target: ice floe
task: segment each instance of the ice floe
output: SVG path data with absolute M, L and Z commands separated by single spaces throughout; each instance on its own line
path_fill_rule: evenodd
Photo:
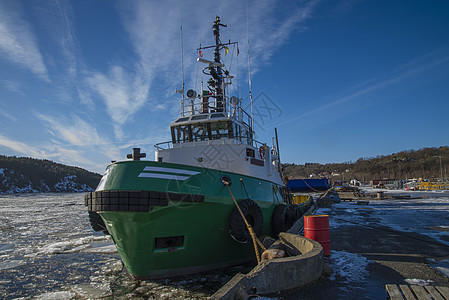
M 26 263 L 22 260 L 7 260 L 0 262 L 0 270 L 2 270 L 14 268 L 25 264 Z
M 56 292 L 49 292 L 36 296 L 35 299 L 40 300 L 61 300 L 74 299 L 76 295 L 74 292 L 68 291 L 60 291 Z
M 110 242 L 110 238 L 107 236 L 89 236 L 76 239 L 69 240 L 61 242 L 57 242 L 46 245 L 42 247 L 37 250 L 41 253 L 52 254 L 56 254 L 73 253 L 80 252 L 91 247 L 93 244 L 90 243 L 101 241 L 104 242 L 109 242 L 109 245 L 98 245 L 93 247 L 89 250 L 85 250 L 88 252 L 98 253 L 99 248 L 107 247 L 108 253 L 116 252 L 115 246 Z

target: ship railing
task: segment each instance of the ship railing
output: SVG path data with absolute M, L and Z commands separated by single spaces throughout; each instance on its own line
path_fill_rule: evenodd
M 268 146 L 267 145 L 266 143 L 263 143 L 254 139 L 253 140 L 253 145 L 255 148 L 259 148 L 264 146 Z
M 217 103 L 211 95 L 206 101 L 201 98 L 185 99 L 181 101 L 181 117 L 188 117 L 188 116 L 221 112 L 226 113 L 228 117 L 233 118 L 248 125 L 252 129 L 252 120 L 249 114 L 240 106 L 241 100 L 235 100 L 231 101 L 229 97 L 224 96 L 221 104 Z
M 163 150 L 167 150 L 173 148 L 173 144 L 172 141 L 166 141 L 168 142 L 163 142 L 155 144 L 154 147 L 155 147 L 157 151 Z
M 218 139 L 208 139 L 208 138 L 201 140 L 197 140 L 193 139 L 184 141 L 177 142 L 176 144 L 178 145 L 186 143 L 190 143 L 193 146 L 197 145 L 221 144 L 230 144 L 234 143 L 239 144 L 244 144 L 251 145 L 257 148 L 264 146 L 265 144 L 260 142 L 253 139 L 248 135 L 234 135 L 230 137 Z M 158 143 L 154 145 L 157 151 L 164 150 L 168 150 L 174 148 L 172 141 Z
M 241 122 L 242 122 L 248 126 L 248 127 L 252 129 L 253 128 L 252 125 L 252 119 L 250 115 L 244 110 L 240 107 L 239 107 L 242 111 L 242 115 Z
M 265 143 L 263 143 L 257 140 L 253 139 L 249 136 L 237 136 L 237 135 L 232 138 L 222 139 L 207 139 L 199 141 L 191 140 L 183 142 L 177 143 L 177 146 L 188 142 L 191 146 L 200 145 L 204 145 L 217 144 L 217 142 L 220 144 L 228 144 L 232 143 L 252 145 L 258 152 L 262 148 L 266 147 L 264 151 L 272 151 L 272 148 Z M 173 149 L 173 141 L 168 141 L 166 142 L 162 142 L 154 145 L 157 151 Z
M 259 149 L 266 146 L 265 151 L 271 151 L 272 156 L 273 155 L 277 155 L 278 154 L 277 151 L 274 146 L 270 147 L 267 143 L 263 143 L 254 139 L 253 140 L 253 147 L 256 147 L 254 148 Z

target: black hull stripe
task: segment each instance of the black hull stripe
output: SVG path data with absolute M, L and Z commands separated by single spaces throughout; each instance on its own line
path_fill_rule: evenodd
M 98 212 L 103 211 L 119 211 L 142 212 L 148 212 L 150 207 L 155 206 L 167 206 L 170 201 L 175 202 L 198 203 L 204 203 L 204 195 L 185 194 L 177 193 L 172 193 L 152 191 L 120 191 L 116 190 L 114 191 L 96 191 L 85 194 L 85 206 L 87 206 L 89 211 L 94 211 Z

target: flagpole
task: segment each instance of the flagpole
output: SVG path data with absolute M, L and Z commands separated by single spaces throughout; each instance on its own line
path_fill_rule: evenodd
M 246 8 L 247 28 L 247 32 L 248 52 L 248 63 L 249 75 L 248 73 L 249 79 L 249 92 L 251 107 L 251 133 L 252 143 L 254 138 L 254 136 L 253 138 L 254 132 L 254 123 L 253 104 L 252 90 L 251 77 L 250 58 L 250 51 L 249 32 L 249 28 L 248 5 L 248 0 L 246 0 Z
M 180 29 L 181 47 L 181 64 L 182 82 L 182 88 L 181 90 L 182 94 L 182 98 L 181 111 L 183 115 L 184 94 L 184 90 L 185 86 L 184 75 L 183 56 L 183 43 L 182 24 L 182 4 L 181 0 L 180 1 L 179 3 L 180 7 Z

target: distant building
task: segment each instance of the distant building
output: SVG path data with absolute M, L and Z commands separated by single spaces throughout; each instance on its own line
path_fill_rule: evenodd
M 382 179 L 380 180 L 372 180 L 370 181 L 370 185 L 374 187 L 385 188 L 399 188 L 399 187 L 398 183 L 401 182 L 395 179 Z
M 350 185 L 355 186 L 360 186 L 361 184 L 359 183 L 361 182 L 356 179 L 352 179 L 350 182 Z

